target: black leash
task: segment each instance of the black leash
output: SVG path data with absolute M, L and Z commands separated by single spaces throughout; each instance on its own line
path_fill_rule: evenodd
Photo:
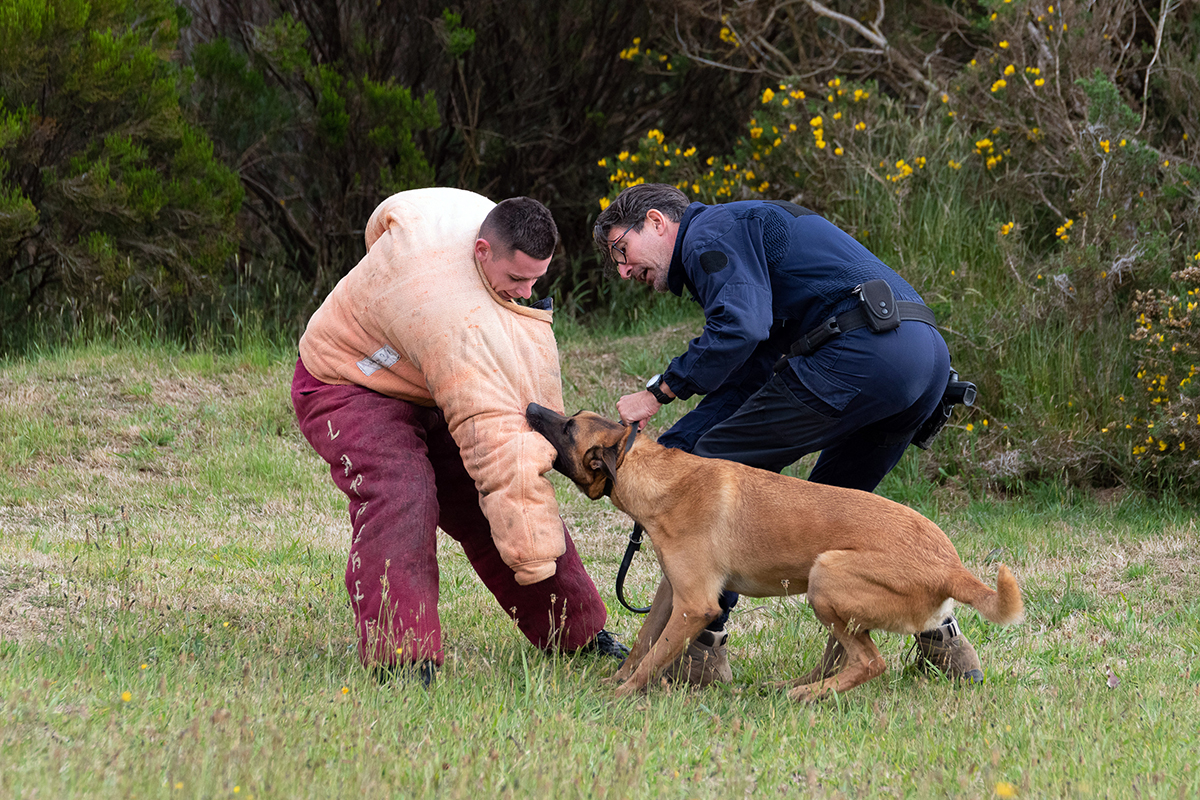
M 627 609 L 635 613 L 644 614 L 649 612 L 650 607 L 637 607 L 630 604 L 626 599 L 624 593 L 624 584 L 627 573 L 631 565 L 634 554 L 639 551 L 644 540 L 644 527 L 639 523 L 635 522 L 628 544 L 617 573 L 615 590 L 619 602 Z M 627 440 L 624 453 L 628 453 L 631 449 L 638 432 L 636 424 Z M 606 484 L 605 495 L 611 495 L 612 485 L 611 477 Z
M 625 579 L 634 554 L 640 549 L 643 541 L 644 528 L 641 524 L 636 522 L 630 535 L 628 544 L 618 570 L 616 581 L 616 595 L 621 604 L 630 611 L 639 614 L 649 613 L 650 607 L 637 607 L 630 604 L 625 598 L 623 588 Z

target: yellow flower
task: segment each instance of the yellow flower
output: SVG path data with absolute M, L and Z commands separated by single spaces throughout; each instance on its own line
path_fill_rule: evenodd
M 132 694 L 128 691 L 124 691 L 121 695 L 122 701 L 127 703 L 132 700 Z
M 967 423 L 966 427 L 966 431 L 971 432 L 973 431 L 974 427 L 972 423 Z
M 599 206 L 602 211 L 608 207 L 611 203 L 608 197 L 603 197 L 599 199 Z
M 1015 786 L 1009 783 L 1001 781 L 996 784 L 995 789 L 995 794 L 999 797 L 1009 798 L 1017 796 L 1017 790 Z
M 855 125 L 855 130 L 862 131 L 866 129 L 866 123 L 861 121 Z
M 627 151 L 623 151 L 618 154 L 618 160 L 623 162 L 629 158 L 629 154 Z
M 1110 150 L 1110 144 L 1109 140 L 1101 140 L 1100 145 L 1103 151 L 1107 154 Z
M 944 104 L 949 102 L 950 98 L 947 93 L 942 93 L 940 96 L 941 102 Z
M 838 120 L 842 118 L 842 113 L 840 112 L 836 112 L 833 116 L 833 120 Z
M 823 119 L 821 116 L 817 116 L 810 119 L 809 123 L 811 127 L 818 128 L 823 126 Z
M 1004 69 L 1003 74 L 1006 76 L 1012 76 L 1015 72 L 1015 65 L 1010 64 Z
M 345 695 L 349 693 L 350 689 L 346 686 L 341 687 L 341 694 Z
M 1127 143 L 1127 140 L 1123 138 L 1119 143 L 1120 148 L 1121 147 L 1125 147 Z
M 774 98 L 775 92 L 769 87 L 764 90 L 762 97 L 762 103 L 766 104 L 770 102 Z
M 957 170 L 961 169 L 961 162 L 957 162 L 952 159 L 949 159 L 948 164 L 951 168 Z
M 1001 89 L 1003 89 L 1008 85 L 1004 79 L 998 79 L 991 87 L 990 91 L 994 93 Z
M 682 155 L 685 157 L 690 157 L 696 154 L 697 150 L 696 146 L 691 146 L 688 150 L 684 151 Z
M 1000 228 L 1000 235 L 1008 235 L 1012 231 L 1014 227 L 1014 223 L 1010 221 L 1003 224 Z
M 843 155 L 844 150 L 840 147 L 836 147 L 838 148 L 835 148 L 834 153 L 837 157 Z
M 1039 77 L 1034 82 L 1035 87 L 1040 87 L 1044 85 L 1045 81 L 1044 79 Z
M 1007 49 L 1009 46 L 1009 42 L 1007 41 L 999 41 L 998 46 L 1002 49 Z

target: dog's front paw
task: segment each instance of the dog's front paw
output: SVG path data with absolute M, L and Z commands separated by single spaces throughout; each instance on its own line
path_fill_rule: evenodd
M 830 690 L 819 685 L 809 684 L 796 687 L 790 690 L 787 694 L 789 699 L 794 702 L 801 703 L 812 703 L 820 700 L 828 694 Z
M 639 685 L 635 680 L 630 680 L 625 682 L 615 691 L 615 695 L 618 699 L 622 699 L 640 695 L 645 689 L 644 685 Z

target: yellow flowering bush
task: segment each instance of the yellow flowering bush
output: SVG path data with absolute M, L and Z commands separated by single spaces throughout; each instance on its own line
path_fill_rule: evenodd
M 1159 483 L 1200 478 L 1200 279 L 1200 161 L 1187 132 L 1200 116 L 1200 94 L 1177 76 L 1162 82 L 1160 100 L 1179 110 L 1175 123 L 1139 111 L 1143 86 L 1129 81 L 1120 64 L 1129 47 L 1131 6 L 1105 2 L 1091 7 L 984 0 L 991 12 L 974 59 L 919 102 L 843 76 L 772 81 L 758 87 L 744 133 L 727 153 L 704 153 L 660 130 L 649 130 L 632 150 L 604 160 L 612 197 L 635 182 L 670 182 L 705 204 L 744 199 L 788 199 L 823 213 L 863 241 L 915 284 L 951 329 L 956 369 L 979 384 L 981 409 L 944 435 L 937 469 L 953 473 L 950 462 L 1015 481 L 1050 474 L 1135 483 L 1147 474 Z M 969 252 L 963 236 L 940 225 L 984 232 Z M 1083 345 L 1090 351 L 1080 359 L 1068 351 Z M 929 228 L 925 239 L 909 231 Z
M 1141 346 L 1136 375 L 1136 389 L 1123 403 L 1127 411 L 1126 418 L 1109 422 L 1106 429 L 1120 439 L 1130 455 L 1141 465 L 1150 478 L 1159 480 L 1200 479 L 1200 267 L 1198 263 L 1171 274 L 1172 286 L 1168 289 L 1151 289 L 1137 292 L 1133 304 L 1137 326 L 1130 338 Z

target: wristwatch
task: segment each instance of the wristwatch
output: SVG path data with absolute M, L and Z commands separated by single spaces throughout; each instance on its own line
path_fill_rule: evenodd
M 667 394 L 660 388 L 663 381 L 663 375 L 659 373 L 650 378 L 646 385 L 646 390 L 650 392 L 660 404 L 665 405 L 673 401 L 675 398 Z

